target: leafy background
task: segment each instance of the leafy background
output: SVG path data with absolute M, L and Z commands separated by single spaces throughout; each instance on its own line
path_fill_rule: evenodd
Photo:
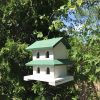
M 99 100 L 100 98 L 100 42 L 100 4 L 99 0 L 0 0 L 0 100 Z M 69 57 L 73 62 L 73 67 L 70 72 L 74 75 L 74 81 L 67 83 L 54 87 L 48 85 L 47 83 L 43 82 L 32 81 L 28 82 L 23 81 L 23 76 L 33 73 L 31 68 L 25 66 L 25 63 L 31 59 L 31 53 L 24 50 L 30 44 L 37 40 L 46 39 L 60 36 L 65 37 L 67 42 L 70 44 Z M 68 20 L 68 12 L 73 13 L 75 11 L 74 15 L 75 19 Z M 64 23 L 72 21 L 73 22 L 69 26 Z M 75 29 L 75 26 L 79 27 L 79 25 L 83 26 L 78 30 Z M 82 22 L 81 18 L 86 17 L 84 21 Z

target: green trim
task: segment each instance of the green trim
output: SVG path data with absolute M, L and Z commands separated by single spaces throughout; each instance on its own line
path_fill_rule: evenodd
M 31 50 L 44 49 L 52 48 L 58 44 L 63 38 L 61 37 L 57 38 L 54 38 L 46 40 L 37 41 L 33 43 L 33 44 L 26 48 L 26 50 Z
M 51 66 L 58 65 L 68 65 L 72 63 L 68 60 L 66 59 L 59 59 L 57 60 L 34 60 L 27 63 L 26 62 L 26 66 L 30 66 L 39 65 L 53 65 Z
M 44 47 L 40 48 L 26 48 L 26 50 L 31 50 L 29 51 L 34 50 L 43 50 L 48 49 L 52 49 L 54 47 Z

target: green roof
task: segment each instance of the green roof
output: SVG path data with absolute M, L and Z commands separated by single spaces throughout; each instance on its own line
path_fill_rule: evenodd
M 34 42 L 34 43 L 25 49 L 29 50 L 34 50 L 48 48 L 52 48 L 59 43 L 62 39 L 62 37 L 58 37 L 60 38 L 54 38 L 46 40 L 42 40 Z
M 39 65 L 53 65 L 51 66 L 56 65 L 68 65 L 72 63 L 68 60 L 66 59 L 59 59 L 57 60 L 34 60 L 27 63 L 26 62 L 26 66 L 30 66 Z

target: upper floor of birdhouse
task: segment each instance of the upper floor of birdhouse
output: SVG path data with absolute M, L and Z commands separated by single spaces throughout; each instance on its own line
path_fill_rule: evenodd
M 68 49 L 66 49 L 66 45 L 64 39 L 61 37 L 57 38 L 54 38 L 46 40 L 42 40 L 34 42 L 34 43 L 25 49 L 30 50 L 31 50 L 33 55 L 32 56 L 33 60 L 47 60 L 62 59 L 66 59 L 68 55 Z

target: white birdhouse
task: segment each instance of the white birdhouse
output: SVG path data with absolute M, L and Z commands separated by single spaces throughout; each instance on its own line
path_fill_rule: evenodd
M 68 82 L 73 80 L 73 76 L 69 75 L 68 72 L 68 67 L 70 64 L 70 63 L 67 58 L 68 54 L 68 50 L 67 50 L 62 37 L 58 37 L 60 38 L 54 38 L 46 40 L 37 41 L 25 49 L 30 50 L 31 50 L 33 54 L 32 57 L 32 61 L 28 62 L 27 64 L 26 62 L 26 66 L 32 66 L 33 73 L 32 75 L 24 76 L 24 80 L 26 81 L 35 80 L 47 82 L 51 85 L 55 86 L 63 83 Z

